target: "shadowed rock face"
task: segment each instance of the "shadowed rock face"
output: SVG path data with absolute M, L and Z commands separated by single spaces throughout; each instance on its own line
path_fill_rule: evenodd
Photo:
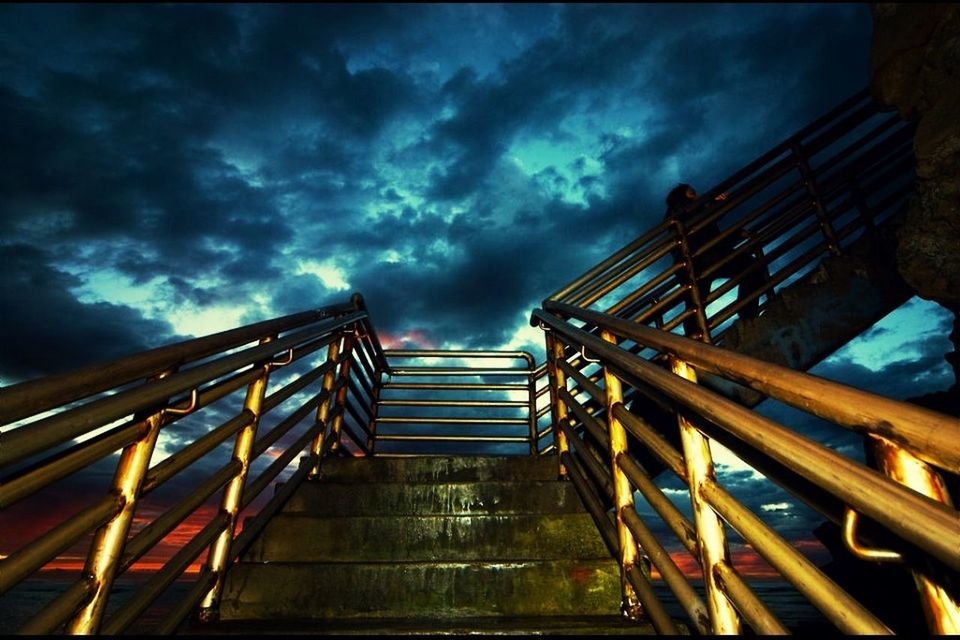
M 957 4 L 903 4 L 882 3 L 873 5 L 874 35 L 871 52 L 871 91 L 878 100 L 899 110 L 901 114 L 918 120 L 914 141 L 918 178 L 916 193 L 909 206 L 904 223 L 898 233 L 897 259 L 902 277 L 920 296 L 940 303 L 960 317 L 960 160 L 960 8 Z M 957 350 L 946 357 L 960 375 L 960 323 L 958 319 L 950 336 Z

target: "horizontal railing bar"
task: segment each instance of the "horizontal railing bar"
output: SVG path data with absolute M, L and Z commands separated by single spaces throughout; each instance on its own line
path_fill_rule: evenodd
M 578 370 L 571 366 L 566 360 L 560 359 L 556 363 L 565 373 L 576 381 L 581 390 L 585 391 L 591 396 L 599 402 L 604 402 L 605 394 L 600 387 L 590 380 Z
M 106 363 L 100 363 L 72 371 L 14 385 L 0 389 L 0 424 L 5 424 L 108 389 L 154 375 L 177 365 L 196 360 L 230 348 L 236 347 L 273 333 L 295 328 L 352 311 L 354 307 L 349 303 L 341 303 L 310 311 L 290 315 L 154 349 Z
M 454 407 L 526 407 L 529 403 L 525 401 L 491 400 L 490 401 L 478 400 L 418 400 L 396 399 L 378 400 L 378 405 L 383 407 L 388 406 L 406 406 L 439 407 L 445 406 Z
M 632 508 L 621 510 L 622 518 L 636 538 L 642 548 L 660 572 L 663 578 L 701 634 L 707 634 L 710 630 L 709 615 L 703 602 L 672 559 L 650 530 L 640 519 L 637 513 Z M 596 479 L 600 481 L 608 498 L 612 503 L 614 496 L 613 485 L 608 481 L 611 475 L 607 469 L 596 469 L 592 470 Z M 630 458 L 621 454 L 618 458 L 620 463 L 628 462 L 633 465 L 631 471 L 645 476 Z M 579 460 L 584 461 L 590 460 L 599 466 L 599 462 L 588 452 L 580 452 Z M 586 445 L 567 426 L 569 440 Z M 686 523 L 690 533 L 695 545 L 696 535 L 690 524 Z M 663 501 L 669 502 L 659 489 L 654 489 Z M 671 502 L 670 507 L 683 519 Z
M 64 477 L 141 438 L 148 429 L 147 419 L 143 419 L 118 426 L 89 440 L 57 453 L 22 470 L 0 485 L 0 508 L 5 508 L 11 504 Z M 225 379 L 200 392 L 197 399 L 197 410 L 218 400 L 257 377 L 258 371 L 251 371 Z M 184 416 L 164 414 L 160 427 L 168 426 Z
M 691 555 L 699 561 L 699 553 L 698 540 L 694 526 L 664 494 L 648 475 L 632 457 L 622 455 L 619 462 L 625 474 L 631 483 L 644 497 Z
M 366 456 L 370 456 L 371 455 L 370 451 L 365 442 L 355 434 L 348 424 L 344 423 L 341 431 L 340 440 L 342 444 L 344 436 L 360 451 Z M 342 456 L 346 457 L 351 455 L 341 446 L 337 453 Z
M 621 510 L 621 517 L 643 551 L 660 573 L 664 581 L 674 594 L 699 634 L 704 635 L 710 634 L 710 621 L 706 606 L 669 554 L 662 546 L 631 505 Z
M 614 253 L 597 265 L 589 269 L 580 276 L 551 294 L 545 300 L 551 300 L 566 299 L 574 292 L 590 281 L 642 247 L 658 235 L 667 231 L 669 225 L 666 221 L 661 223 L 646 232 Z
M 789 635 L 790 631 L 781 622 L 752 591 L 749 586 L 736 570 L 725 561 L 722 560 L 713 566 L 713 573 L 720 589 L 731 601 L 737 610 L 758 635 Z
M 412 435 L 390 434 L 383 434 L 377 433 L 377 440 L 390 441 L 421 441 L 474 442 L 525 443 L 529 441 L 529 436 L 472 436 L 434 435 Z
M 471 425 L 506 424 L 520 424 L 524 425 L 528 424 L 527 418 L 498 418 L 494 417 L 486 418 L 467 418 L 445 417 L 390 417 L 378 416 L 375 422 L 383 424 L 448 424 Z
M 344 404 L 345 411 L 354 419 L 357 426 L 367 438 L 371 438 L 373 435 L 368 426 L 369 420 L 363 420 L 359 414 L 349 401 Z
M 574 455 L 569 450 L 560 453 L 561 463 L 569 470 L 569 476 L 588 511 L 592 516 L 611 556 L 617 557 L 619 545 L 614 527 L 607 515 L 607 509 L 597 491 L 588 478 L 581 465 L 582 456 L 578 454 Z
M 5 509 L 20 500 L 116 451 L 143 437 L 150 428 L 145 420 L 121 425 L 88 441 L 78 444 L 66 451 L 58 453 L 22 471 L 0 484 L 0 509 Z
M 631 412 L 623 404 L 618 404 L 613 407 L 613 416 L 633 435 L 637 438 L 662 462 L 679 478 L 685 483 L 687 482 L 685 464 L 681 454 L 664 438 L 642 419 Z
M 331 393 L 324 390 L 304 403 L 288 416 L 279 422 L 268 432 L 258 438 L 252 450 L 252 458 L 257 458 L 310 414 L 319 405 L 329 399 Z M 343 379 L 340 379 L 341 385 Z
M 631 263 L 624 264 L 619 272 L 612 273 L 608 279 L 599 279 L 576 296 L 568 303 L 586 308 L 609 293 L 644 269 L 650 266 L 658 260 L 668 254 L 679 243 L 672 237 L 668 237 L 661 245 L 652 247 L 644 254 L 636 256 Z
M 365 423 L 373 419 L 373 413 L 369 402 L 373 398 L 367 398 L 361 394 L 351 378 L 348 384 L 348 386 L 350 393 L 355 402 L 356 406 L 366 417 Z
M 552 426 L 548 425 L 542 430 L 538 432 L 536 438 L 538 441 L 544 437 L 552 432 Z
M 93 594 L 96 586 L 96 580 L 92 575 L 88 574 L 79 578 L 34 616 L 17 631 L 17 635 L 52 635 L 82 604 L 86 603 Z
M 899 402 L 836 382 L 678 336 L 591 312 L 571 309 L 595 322 L 602 322 L 615 332 L 659 351 L 666 351 L 702 369 L 752 388 L 762 393 L 817 416 L 861 433 L 866 432 L 894 440 L 925 461 L 955 473 L 960 472 L 960 423 L 950 417 L 921 407 Z
M 148 471 L 144 480 L 141 491 L 142 495 L 146 495 L 195 462 L 245 427 L 252 423 L 255 417 L 249 410 L 244 409 L 240 413 L 157 464 Z
M 770 563 L 781 575 L 787 579 L 844 633 L 889 634 L 890 630 L 868 610 L 837 585 L 810 561 L 731 495 L 714 480 L 708 479 L 701 487 L 701 495 L 714 510 L 751 544 L 758 554 Z
M 536 418 L 538 419 L 549 413 L 552 407 L 548 404 L 536 411 Z
M 269 502 L 252 518 L 246 521 L 242 531 L 233 542 L 230 554 L 232 562 L 240 557 L 259 534 L 270 520 L 283 506 L 309 474 L 313 464 L 301 464 L 295 472 L 287 479 Z M 248 505 L 266 487 L 273 478 L 292 461 L 292 457 L 274 472 L 272 468 L 276 462 L 262 474 L 254 484 L 250 485 L 245 493 L 253 493 L 255 497 L 244 501 Z M 312 435 L 317 429 L 311 429 Z M 314 427 L 320 427 L 319 422 Z M 262 478 L 268 478 L 265 482 Z M 308 458 L 313 460 L 314 456 Z M 292 446 L 288 451 L 293 450 Z M 294 454 L 299 453 L 298 449 Z
M 610 470 L 604 466 L 595 454 L 595 449 L 586 440 L 579 437 L 574 431 L 572 418 L 568 417 L 558 422 L 569 443 L 573 443 L 577 454 L 577 459 L 585 465 L 587 469 L 593 476 L 594 480 L 599 486 L 603 494 L 609 497 L 615 495 Z
M 141 530 L 127 542 L 120 563 L 118 574 L 128 570 L 136 561 L 177 527 L 212 495 L 240 472 L 242 466 L 239 460 L 231 459 L 228 463 L 215 472 L 187 495 Z
M 34 539 L 28 544 L 13 551 L 5 558 L 0 561 L 0 595 L 42 567 L 89 532 L 105 523 L 121 511 L 125 500 L 119 495 L 108 494 L 91 506 L 72 516 L 52 529 Z
M 293 443 L 279 456 L 252 482 L 248 482 L 241 500 L 241 509 L 245 508 L 256 499 L 269 483 L 279 475 L 317 434 L 325 425 L 320 422 L 314 422 L 308 430 Z M 338 413 L 332 413 L 332 417 L 328 415 L 328 419 L 335 417 Z M 244 530 L 248 529 L 246 524 Z
M 581 422 L 594 438 L 599 443 L 606 449 L 609 449 L 610 441 L 605 429 L 596 418 L 589 414 L 585 408 L 578 402 L 573 397 L 566 389 L 560 388 L 559 395 L 561 399 Z
M 446 390 L 473 390 L 496 391 L 516 391 L 520 390 L 527 391 L 528 385 L 524 383 L 505 383 L 501 384 L 471 383 L 405 383 L 385 382 L 383 385 L 383 390 L 433 390 L 437 391 Z
M 7 432 L 0 433 L 0 466 L 25 458 L 75 437 L 104 424 L 148 407 L 159 406 L 178 394 L 188 391 L 212 379 L 273 356 L 305 340 L 352 323 L 365 317 L 365 312 L 357 312 L 336 320 L 331 320 L 268 343 L 174 374 L 166 378 L 106 397 Z
M 566 452 L 561 457 L 561 461 L 569 471 L 569 476 L 600 531 L 613 558 L 619 557 L 617 537 L 616 531 L 595 491 L 594 491 L 579 464 L 579 457 Z M 626 573 L 626 577 L 633 586 L 640 601 L 658 633 L 678 636 L 679 631 L 659 600 L 654 593 L 648 581 L 635 569 Z
M 186 544 L 158 571 L 152 574 L 148 581 L 120 607 L 120 609 L 101 626 L 100 633 L 107 635 L 117 635 L 129 627 L 143 611 L 147 609 L 168 586 L 188 568 L 191 562 L 229 525 L 230 515 L 221 511 L 195 536 Z
M 568 338 L 584 345 L 614 367 L 644 380 L 746 443 L 757 448 L 786 467 L 812 480 L 862 514 L 877 521 L 891 531 L 921 547 L 953 568 L 960 568 L 960 558 L 954 542 L 957 516 L 956 511 L 899 484 L 860 463 L 856 462 L 730 400 L 685 380 L 642 359 L 630 355 L 602 340 L 559 321 L 548 314 L 536 311 L 534 315 Z M 695 365 L 709 362 L 710 346 L 668 334 L 652 337 Z M 626 323 L 630 332 L 644 336 L 640 343 L 647 339 L 647 332 L 662 333 L 652 329 Z M 843 385 L 832 383 L 826 386 L 828 394 L 835 398 L 843 392 Z M 754 367 L 775 367 L 795 376 L 807 376 L 785 368 L 756 361 Z M 611 317 L 606 325 L 622 332 L 621 321 Z M 742 355 L 715 349 L 723 358 L 747 358 Z M 910 513 L 910 518 L 898 517 L 901 512 Z M 889 404 L 896 404 L 881 397 L 876 398 Z M 764 391 L 769 383 L 757 385 Z M 920 411 L 910 406 L 909 412 Z M 588 315 L 593 312 L 577 311 Z
M 720 193 L 729 191 L 732 187 L 771 162 L 775 158 L 780 155 L 791 151 L 791 145 L 804 139 L 836 118 L 841 114 L 850 110 L 865 99 L 869 99 L 869 89 L 863 89 L 833 109 L 771 149 L 760 157 L 736 172 L 702 196 L 711 199 Z
M 352 375 L 349 379 L 350 390 L 358 400 L 358 401 L 365 405 L 371 403 L 376 396 L 373 385 L 368 382 L 362 371 L 362 367 L 358 367 L 351 370 Z M 359 391 L 362 389 L 363 394 Z
M 479 350 L 399 350 L 393 349 L 384 351 L 386 358 L 454 358 L 481 358 L 485 359 L 500 358 L 523 359 L 529 364 L 531 369 L 536 365 L 533 356 L 525 351 L 501 351 Z
M 638 300 L 658 287 L 671 277 L 680 272 L 685 270 L 685 265 L 681 263 L 671 265 L 664 271 L 658 275 L 648 279 L 645 283 L 607 309 L 605 313 L 613 315 L 617 314 L 629 307 Z
M 438 368 L 423 366 L 425 367 L 395 367 L 392 371 L 392 377 L 410 376 L 529 376 L 529 370 L 525 369 L 473 367 L 458 367 Z
M 193 611 L 195 606 L 212 587 L 216 580 L 216 574 L 209 571 L 207 567 L 203 567 L 196 581 L 185 596 L 174 607 L 151 632 L 152 635 L 173 635 L 186 617 Z
M 336 362 L 326 361 L 324 363 L 305 374 L 296 378 L 296 379 L 282 388 L 266 396 L 263 401 L 262 410 L 264 414 L 268 412 L 318 379 L 335 366 Z M 260 372 L 256 372 L 258 376 Z

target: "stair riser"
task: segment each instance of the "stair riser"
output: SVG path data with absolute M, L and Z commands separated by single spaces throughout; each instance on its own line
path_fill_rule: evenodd
M 573 558 L 608 559 L 609 555 L 589 515 L 583 513 L 555 515 L 392 517 L 364 517 L 316 518 L 307 516 L 285 515 L 276 516 L 246 554 L 245 560 L 253 562 L 457 562 L 494 559 L 503 561 L 568 559 Z
M 548 482 L 505 483 L 495 482 L 467 483 L 420 484 L 385 483 L 343 484 L 326 482 L 306 483 L 290 500 L 282 510 L 287 513 L 308 513 L 319 516 L 368 515 L 461 515 L 543 513 L 574 513 L 584 511 L 572 483 L 552 481 Z
M 221 617 L 225 620 L 250 619 L 325 619 L 482 616 L 575 615 L 616 615 L 619 602 L 619 575 L 614 561 L 581 562 L 411 565 L 250 564 L 242 563 L 232 568 L 221 606 Z
M 331 459 L 323 461 L 321 473 L 323 480 L 330 482 L 360 483 L 373 482 L 431 482 L 438 483 L 461 482 L 518 481 L 545 481 L 556 480 L 558 476 L 557 460 L 554 456 L 537 457 L 427 457 L 405 458 L 374 458 L 370 459 L 350 458 Z

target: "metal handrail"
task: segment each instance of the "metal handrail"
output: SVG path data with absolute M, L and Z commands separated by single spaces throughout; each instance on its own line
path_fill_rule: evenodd
M 323 456 L 367 451 L 369 445 L 356 433 L 367 432 L 382 375 L 390 370 L 359 293 L 348 302 L 243 327 L 157 349 L 104 364 L 0 389 L 5 430 L 0 435 L 0 509 L 26 499 L 113 453 L 120 452 L 112 488 L 102 499 L 0 558 L 0 593 L 8 591 L 93 532 L 85 567 L 79 579 L 27 622 L 22 631 L 48 634 L 62 627 L 69 633 L 118 633 L 129 627 L 153 601 L 209 548 L 204 567 L 189 594 L 160 626 L 169 633 L 200 603 L 201 615 L 214 616 L 225 571 L 300 482 L 318 472 Z M 116 576 L 136 567 L 136 563 L 220 492 L 220 511 L 117 610 L 104 616 Z M 131 536 L 130 527 L 135 511 L 146 497 L 233 438 L 234 456 Z M 240 411 L 158 463 L 148 465 L 161 432 L 215 404 L 222 409 L 230 396 L 246 387 L 246 398 Z M 289 367 L 302 368 L 311 355 L 325 348 L 326 358 L 267 394 L 272 372 Z M 264 490 L 302 454 L 302 464 L 274 497 L 259 507 Z M 254 462 L 272 451 L 270 464 L 253 477 L 249 473 Z M 266 414 L 279 416 L 268 431 L 257 434 L 260 421 Z M 236 537 L 237 521 L 247 511 L 258 513 Z M 95 435 L 73 445 L 70 440 Z
M 863 90 L 702 195 L 687 207 L 692 216 L 679 225 L 667 219 L 545 299 L 619 315 L 635 321 L 672 328 L 695 319 L 705 341 L 719 343 L 733 316 L 746 305 L 767 296 L 765 307 L 776 287 L 785 286 L 808 271 L 824 255 L 841 253 L 865 230 L 875 229 L 897 211 L 907 195 L 909 184 L 890 193 L 891 185 L 912 181 L 913 158 L 910 143 L 914 125 L 882 110 Z M 738 299 L 708 313 L 706 307 L 743 282 L 744 274 L 724 274 L 728 281 L 701 300 L 696 289 L 732 259 L 758 251 L 750 270 L 768 269 L 764 285 L 755 291 L 739 293 Z M 718 236 L 701 240 L 688 251 L 688 237 L 717 222 L 724 228 Z M 713 252 L 715 262 L 703 263 L 713 248 L 729 245 L 744 235 L 748 238 L 733 251 Z M 862 209 L 871 198 L 878 200 L 866 212 Z M 857 210 L 859 214 L 850 222 L 845 218 Z M 719 194 L 727 195 L 723 201 L 714 201 Z M 807 229 L 803 234 L 792 233 L 800 228 Z M 664 257 L 674 255 L 674 265 Z M 778 193 L 765 193 L 775 186 Z
M 530 454 L 537 454 L 543 433 L 538 428 L 538 418 L 536 384 L 538 371 L 533 356 L 524 351 L 454 350 L 391 350 L 383 352 L 390 367 L 389 379 L 383 384 L 373 418 L 375 443 L 404 443 L 399 446 L 377 447 L 376 456 L 421 454 L 433 451 L 439 443 L 457 443 L 463 450 L 506 445 L 526 444 Z M 492 366 L 460 366 L 458 362 L 476 359 L 521 363 Z M 435 414 L 423 415 L 417 410 L 435 409 Z M 513 396 L 519 391 L 526 396 L 522 401 Z M 517 427 L 526 426 L 526 433 L 519 435 Z M 460 409 L 470 409 L 470 416 L 464 416 Z M 419 392 L 419 397 L 402 392 L 412 392 Z
M 703 569 L 710 633 L 738 632 L 740 618 L 760 633 L 776 633 L 784 629 L 729 564 L 722 521 L 732 528 L 835 625 L 845 633 L 890 633 L 886 625 L 824 574 L 727 491 L 713 474 L 709 443 L 703 434 L 717 428 L 846 505 L 848 514 L 866 516 L 910 553 L 894 554 L 859 548 L 855 533 L 845 539 L 859 557 L 898 558 L 914 573 L 933 633 L 956 633 L 960 605 L 935 576 L 960 569 L 960 552 L 956 540 L 960 515 L 946 493 L 940 471 L 955 473 L 960 469 L 960 423 L 954 418 L 612 316 L 551 300 L 531 315 L 531 324 L 547 330 L 551 394 L 561 468 L 582 488 L 592 485 L 593 499 L 614 505 L 621 545 L 633 545 L 653 561 L 690 616 L 692 624 L 703 630 L 702 609 L 664 559 L 660 542 L 653 540 L 645 523 L 638 522 L 629 493 L 638 489 Z M 801 410 L 847 428 L 877 444 L 879 471 L 873 470 L 695 383 L 697 371 L 704 371 L 747 386 Z M 636 439 L 633 447 L 642 446 L 689 487 L 695 517 L 693 523 L 680 515 L 632 457 L 640 452 L 613 445 L 626 432 Z M 663 395 L 675 406 L 681 452 L 639 413 L 626 407 L 621 385 L 659 404 Z M 588 367 L 599 367 L 603 378 L 584 387 L 591 402 L 583 402 L 567 389 L 568 381 L 580 377 L 582 389 Z M 657 351 L 659 360 L 671 362 L 672 372 L 632 352 L 638 347 Z M 600 362 L 571 364 L 566 353 L 586 350 Z M 638 563 L 620 556 L 624 576 Z M 630 484 L 628 492 L 614 492 L 617 482 Z M 583 467 L 593 476 L 593 483 L 584 482 Z M 624 591 L 625 601 L 641 594 Z M 830 519 L 837 514 L 820 511 Z M 627 350 L 620 343 L 637 345 Z

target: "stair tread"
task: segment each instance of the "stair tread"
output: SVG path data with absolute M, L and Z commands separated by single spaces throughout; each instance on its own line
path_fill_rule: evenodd
M 371 482 L 339 483 L 322 481 L 303 483 L 283 508 L 284 513 L 310 513 L 318 515 L 359 515 L 370 513 L 386 515 L 399 514 L 415 516 L 441 514 L 528 513 L 577 513 L 585 511 L 572 483 L 553 480 L 517 481 L 484 480 L 480 481 L 405 482 Z
M 619 567 L 613 559 L 601 560 L 578 560 L 466 562 L 356 563 L 240 563 L 232 567 L 222 599 L 221 612 L 223 619 L 320 619 L 424 617 L 459 617 L 606 614 L 617 614 L 619 607 Z
M 629 621 L 620 615 L 582 616 L 469 617 L 448 619 L 428 618 L 400 618 L 369 620 L 313 620 L 307 619 L 275 621 L 271 620 L 227 621 L 205 625 L 195 624 L 181 631 L 191 634 L 235 634 L 240 633 L 252 635 L 268 634 L 355 635 L 462 635 L 479 633 L 494 635 L 601 635 L 654 634 L 655 630 L 648 621 Z
M 245 555 L 245 561 L 266 562 L 338 562 L 359 561 L 382 562 L 402 561 L 493 560 L 523 560 L 581 558 L 605 558 L 609 555 L 589 513 L 569 513 L 565 514 L 509 514 L 405 516 L 401 515 L 329 516 L 318 517 L 307 514 L 277 514 Z
M 328 482 L 417 482 L 440 482 L 506 480 L 557 480 L 557 460 L 552 457 L 512 456 L 441 456 L 375 457 L 369 458 L 334 458 L 325 460 L 321 468 L 321 478 Z

